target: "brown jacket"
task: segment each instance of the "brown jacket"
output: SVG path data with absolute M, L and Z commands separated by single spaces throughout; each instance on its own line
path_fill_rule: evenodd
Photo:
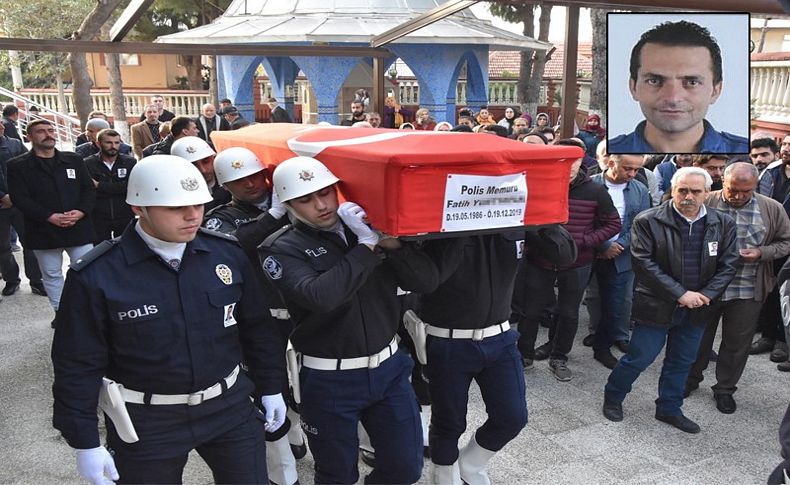
M 158 141 L 154 139 L 150 129 L 145 121 L 142 121 L 131 126 L 130 129 L 133 151 L 138 160 L 143 157 L 143 150 L 148 146 Z
M 754 300 L 759 301 L 764 301 L 772 290 L 776 282 L 773 266 L 773 261 L 790 254 L 790 220 L 782 205 L 771 198 L 756 193 L 752 196 L 757 199 L 759 208 L 766 230 L 765 238 L 762 244 L 758 248 L 761 252 L 759 263 L 756 276 L 755 295 Z M 712 209 L 725 209 L 727 205 L 722 196 L 722 189 L 709 193 L 705 204 Z

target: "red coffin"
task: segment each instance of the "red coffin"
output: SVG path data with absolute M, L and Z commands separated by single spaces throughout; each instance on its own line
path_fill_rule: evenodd
M 323 162 L 342 181 L 339 186 L 342 197 L 357 203 L 364 208 L 373 227 L 393 236 L 420 236 L 467 232 L 487 232 L 501 228 L 567 222 L 569 166 L 584 153 L 578 147 L 530 145 L 489 134 L 433 132 L 288 124 L 257 124 L 235 131 L 212 132 L 211 136 L 217 150 L 240 146 L 250 148 L 271 170 L 280 162 L 297 155 L 312 156 Z

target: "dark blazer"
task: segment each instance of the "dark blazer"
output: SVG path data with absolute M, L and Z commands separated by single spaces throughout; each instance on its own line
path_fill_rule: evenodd
M 230 123 L 221 116 L 217 114 L 214 119 L 210 121 L 201 115 L 195 119 L 196 124 L 198 131 L 198 137 L 204 140 L 214 149 L 213 143 L 209 137 L 210 133 L 208 135 L 204 127 L 204 123 L 207 129 L 210 124 L 213 128 L 208 132 L 219 131 L 229 131 L 231 128 Z M 219 125 L 217 128 L 217 118 L 219 121 Z
M 99 183 L 96 189 L 96 200 L 93 213 L 93 217 L 112 220 L 132 219 L 134 216 L 130 206 L 125 202 L 127 192 L 128 178 L 137 160 L 130 156 L 119 154 L 116 158 L 111 171 L 102 160 L 99 153 L 85 158 L 84 162 L 92 179 Z
M 290 115 L 287 110 L 286 110 L 280 106 L 276 106 L 272 111 L 271 116 L 271 121 L 274 123 L 292 123 L 293 121 Z
M 89 173 L 82 159 L 73 152 L 61 152 L 56 150 L 56 155 L 52 162 L 41 160 L 30 151 L 9 161 L 8 166 L 8 179 L 9 191 L 14 205 L 22 211 L 25 221 L 27 245 L 30 249 L 55 249 L 90 244 L 96 239 L 91 219 L 95 198 L 94 186 Z M 47 219 L 54 213 L 60 213 L 77 209 L 86 215 L 74 225 L 67 228 L 59 227 L 49 223 Z
M 667 201 L 661 205 L 647 210 L 636 216 L 631 227 L 631 252 L 633 268 L 636 278 L 632 317 L 636 323 L 654 326 L 669 326 L 678 304 L 677 300 L 688 290 L 681 283 L 683 272 L 682 228 L 673 215 L 672 201 Z M 705 228 L 701 258 L 699 281 L 702 288 L 698 291 L 713 301 L 720 297 L 735 275 L 739 259 L 736 241 L 736 226 L 734 220 L 727 214 L 708 208 L 704 223 Z M 691 310 L 691 323 L 703 326 L 716 314 L 713 304 Z
M 27 152 L 24 146 L 19 140 L 2 136 L 0 139 L 0 198 L 4 197 L 8 192 L 7 177 L 7 161 Z

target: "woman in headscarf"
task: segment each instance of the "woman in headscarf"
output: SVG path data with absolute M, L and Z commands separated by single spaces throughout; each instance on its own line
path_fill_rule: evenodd
M 508 136 L 512 135 L 513 131 L 514 121 L 520 114 L 517 108 L 513 107 L 507 107 L 505 111 L 504 116 L 497 124 L 504 127 L 508 129 Z
M 595 158 L 595 151 L 598 143 L 606 138 L 606 130 L 600 126 L 600 116 L 596 114 L 591 114 L 588 117 L 583 129 L 579 131 L 577 137 L 583 140 L 586 147 L 586 154 L 591 157 Z
M 538 113 L 535 120 L 535 125 L 537 129 L 541 129 L 545 127 L 551 127 L 551 121 L 547 113 Z

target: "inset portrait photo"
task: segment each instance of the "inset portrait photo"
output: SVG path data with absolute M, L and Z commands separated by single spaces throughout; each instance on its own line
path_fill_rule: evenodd
M 608 13 L 607 62 L 607 151 L 612 154 L 679 153 L 703 153 L 744 154 L 749 152 L 749 13 L 670 14 L 666 13 Z

